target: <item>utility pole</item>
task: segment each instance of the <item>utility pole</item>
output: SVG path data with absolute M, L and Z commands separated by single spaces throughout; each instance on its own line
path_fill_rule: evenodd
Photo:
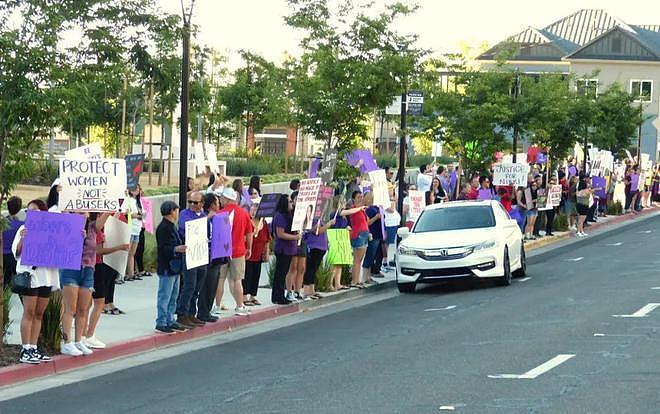
M 637 154 L 637 162 L 640 167 L 642 168 L 644 167 L 640 165 L 641 161 L 641 150 L 642 130 L 642 122 L 641 121 L 638 127 L 638 142 L 637 149 L 638 147 Z M 643 106 L 641 102 L 640 103 L 640 115 L 643 114 Z
M 514 164 L 517 162 L 517 151 L 518 135 L 519 133 L 517 123 L 514 123 L 513 129 L 512 148 L 512 160 Z M 514 102 L 517 100 L 520 94 L 521 83 L 519 74 L 516 74 L 514 86 L 513 95 Z
M 401 110 L 400 114 L 401 118 L 400 123 L 399 151 L 398 168 L 397 174 L 398 186 L 397 209 L 401 214 L 401 220 L 400 225 L 405 226 L 405 219 L 403 213 L 403 196 L 405 189 L 405 171 L 406 139 L 406 131 L 407 91 L 404 91 L 401 96 Z
M 122 139 L 125 135 L 126 113 L 126 104 L 127 82 L 127 76 L 125 75 L 124 79 L 123 92 L 122 107 L 121 130 L 119 138 L 116 144 L 115 153 L 116 158 L 120 158 L 120 148 Z M 128 150 L 132 152 L 131 148 Z
M 183 43 L 182 67 L 181 108 L 180 162 L 179 181 L 179 205 L 181 209 L 186 208 L 187 204 L 187 174 L 188 152 L 188 129 L 189 125 L 188 110 L 189 78 L 190 56 L 190 22 L 194 4 L 194 0 L 191 3 L 187 14 L 182 1 L 181 0 L 183 23 Z

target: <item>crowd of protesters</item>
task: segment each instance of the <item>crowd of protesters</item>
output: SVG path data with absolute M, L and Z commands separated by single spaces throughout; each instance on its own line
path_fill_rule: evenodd
M 272 219 L 260 219 L 255 217 L 262 194 L 260 177 L 251 177 L 248 187 L 239 179 L 231 182 L 224 177 L 211 174 L 207 189 L 199 190 L 192 178 L 188 182 L 187 205 L 182 208 L 170 200 L 159 206 L 162 219 L 155 230 L 158 280 L 155 329 L 159 333 L 174 334 L 218 321 L 220 311 L 231 309 L 222 302 L 226 284 L 235 303 L 234 315 L 247 316 L 251 307 L 262 305 L 257 296 L 263 264 L 274 257 L 271 303 L 281 305 L 322 298 L 315 288 L 317 272 L 330 248 L 327 231 L 331 229 L 346 231 L 350 236 L 350 245 L 353 255 L 350 284 L 341 284 L 345 264 L 326 259 L 331 271 L 330 290 L 363 289 L 392 270 L 393 258 L 388 254 L 402 219 L 410 228 L 416 221 L 408 192 L 423 191 L 426 205 L 451 201 L 487 199 L 499 200 L 511 217 L 516 219 L 526 240 L 553 235 L 554 221 L 559 210 L 567 215 L 570 229 L 579 237 L 587 236 L 585 229 L 613 204 L 616 184 L 625 185 L 625 212 L 634 213 L 660 200 L 660 168 L 645 174 L 642 183 L 635 187 L 633 177 L 641 171 L 635 159 L 626 161 L 622 174 L 612 171 L 606 188 L 593 189 L 591 177 L 571 159 L 553 170 L 533 158 L 527 160 L 530 167 L 527 186 L 493 186 L 492 170 L 466 177 L 457 165 L 422 165 L 413 183 L 406 183 L 402 211 L 397 210 L 397 184 L 392 170 L 385 168 L 390 204 L 385 206 L 374 206 L 373 193 L 359 187 L 360 177 L 335 189 L 334 212 L 325 223 L 314 217 L 311 231 L 291 231 L 300 181 L 292 180 L 289 193 L 280 195 Z M 62 290 L 61 328 L 63 336 L 60 352 L 72 356 L 89 355 L 106 346 L 96 335 L 101 314 L 118 315 L 125 313 L 115 305 L 115 285 L 141 280 L 152 275 L 144 267 L 144 226 L 140 186 L 128 192 L 128 213 L 115 213 L 120 220 L 130 224 L 130 239 L 126 244 L 109 245 L 105 242 L 104 227 L 111 213 L 82 213 L 86 219 L 80 270 L 66 270 L 21 265 L 21 252 L 27 230 L 18 215 L 23 206 L 19 197 L 11 197 L 7 203 L 9 226 L 3 233 L 4 283 L 10 284 L 14 275 L 27 272 L 32 275 L 29 289 L 21 295 L 24 311 L 20 326 L 22 345 L 20 362 L 35 364 L 51 360 L 37 345 L 43 315 L 52 291 Z M 186 221 L 206 218 L 209 244 L 213 234 L 212 218 L 219 213 L 226 213 L 231 223 L 231 257 L 216 258 L 203 266 L 186 269 Z M 47 202 L 32 200 L 26 206 L 28 210 L 59 212 L 58 195 L 61 188 L 56 180 L 51 188 Z M 124 272 L 118 272 L 103 262 L 103 256 L 120 251 L 128 252 L 128 264 Z M 553 185 L 561 185 L 561 202 L 557 206 L 540 203 Z

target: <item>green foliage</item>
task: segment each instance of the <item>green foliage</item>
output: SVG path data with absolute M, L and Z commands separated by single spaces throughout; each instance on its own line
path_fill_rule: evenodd
M 618 201 L 609 205 L 606 209 L 606 214 L 609 215 L 619 215 L 623 214 L 623 208 L 622 204 Z
M 629 94 L 616 82 L 603 92 L 599 94 L 596 100 L 597 115 L 594 123 L 595 131 L 591 138 L 593 142 L 597 147 L 607 149 L 611 151 L 615 154 L 623 152 L 630 147 L 631 137 L 636 136 L 638 127 L 643 122 L 642 111 L 642 107 L 638 104 L 634 103 L 634 97 Z
M 568 216 L 565 214 L 560 212 L 556 214 L 555 219 L 553 223 L 553 230 L 559 232 L 563 232 L 568 231 L 568 227 L 569 225 L 568 220 Z
M 13 321 L 9 318 L 11 307 L 11 298 L 12 294 L 11 287 L 11 283 L 3 287 L 3 300 L 2 305 L 3 309 L 2 316 L 2 338 L 0 338 L 0 342 L 2 340 L 12 324 Z
M 60 343 L 62 339 L 61 322 L 62 300 L 61 291 L 51 292 L 50 299 L 43 316 L 42 325 L 39 341 L 40 346 L 48 350 L 59 353 Z
M 144 259 L 144 270 L 147 271 L 154 272 L 157 268 L 157 245 L 155 235 L 149 233 L 145 231 L 144 236 L 145 236 Z M 176 191 L 172 192 L 176 194 Z M 159 223 L 155 223 L 156 226 Z
M 269 282 L 269 287 L 271 287 L 272 288 L 274 280 L 275 274 L 276 259 L 275 256 L 272 256 L 269 261 L 267 269 L 267 273 Z
M 327 262 L 323 261 L 317 270 L 316 274 L 315 287 L 315 291 L 326 292 L 330 291 L 331 281 L 332 283 L 332 265 L 327 264 Z

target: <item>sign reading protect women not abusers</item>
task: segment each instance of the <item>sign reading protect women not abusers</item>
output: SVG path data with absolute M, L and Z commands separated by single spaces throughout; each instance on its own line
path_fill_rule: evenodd
M 62 211 L 113 212 L 122 210 L 124 206 L 125 194 L 127 182 L 126 163 L 124 159 L 61 159 L 59 166 L 59 175 L 62 188 L 59 198 L 59 206 Z

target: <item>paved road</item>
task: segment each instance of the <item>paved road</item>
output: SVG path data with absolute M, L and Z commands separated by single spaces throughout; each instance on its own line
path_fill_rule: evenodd
M 660 413 L 660 309 L 652 310 L 644 317 L 615 317 L 611 315 L 632 315 L 649 303 L 660 303 L 660 217 L 532 259 L 528 271 L 531 279 L 503 288 L 471 283 L 423 289 L 416 294 L 400 296 L 248 338 L 0 403 L 0 413 L 290 413 L 437 413 L 452 407 L 457 413 Z M 504 373 L 514 377 L 526 373 L 527 378 L 490 378 Z M 638 316 L 653 308 L 653 304 L 638 312 Z

